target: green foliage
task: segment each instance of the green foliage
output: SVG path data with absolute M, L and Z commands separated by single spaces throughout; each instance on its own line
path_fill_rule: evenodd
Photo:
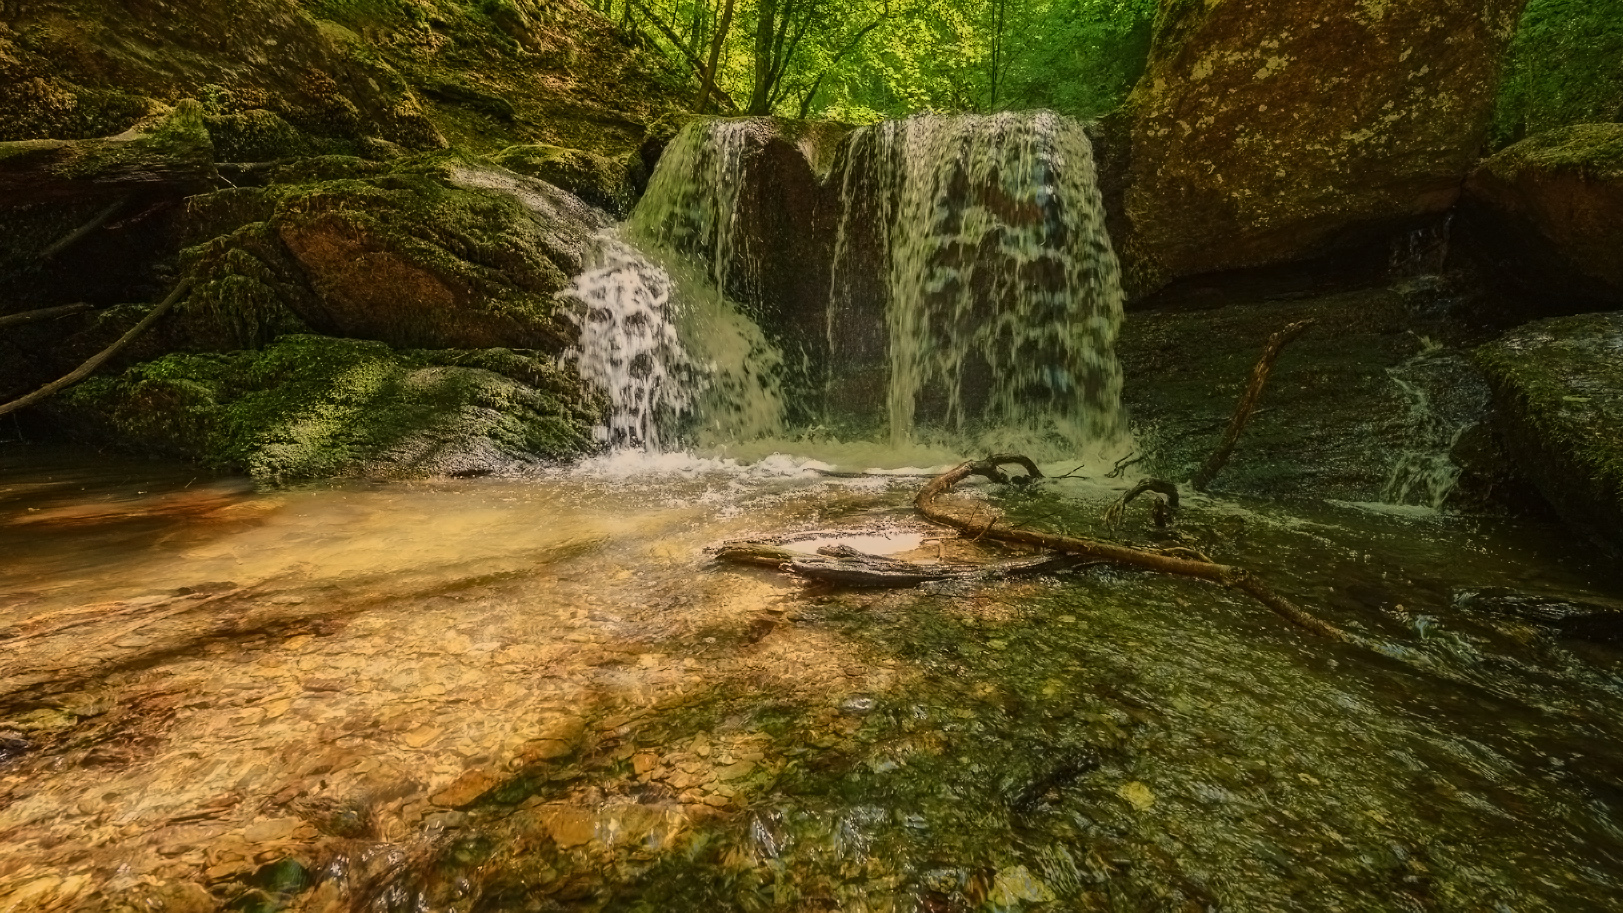
M 767 111 L 777 114 L 861 123 L 920 111 L 961 112 L 1045 107 L 1081 117 L 1098 117 L 1119 105 L 1143 69 L 1158 8 L 1157 0 L 961 0 L 949 4 L 916 0 L 739 0 L 732 26 L 720 51 L 717 84 L 742 110 L 759 96 L 763 67 L 775 67 Z M 707 56 L 721 17 L 722 0 L 631 0 L 630 14 L 621 20 L 669 57 L 674 66 L 690 67 Z M 764 15 L 773 17 L 780 39 L 766 59 L 757 42 Z M 612 15 L 617 4 L 611 0 L 604 10 Z M 660 24 L 644 20 L 650 13 Z
M 1623 0 L 1530 0 L 1510 52 L 1494 122 L 1493 142 L 1501 147 L 1533 134 L 1574 123 L 1623 121 Z

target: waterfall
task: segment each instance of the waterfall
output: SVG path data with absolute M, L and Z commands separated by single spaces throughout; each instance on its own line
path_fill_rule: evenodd
M 1384 503 L 1400 505 L 1409 504 L 1441 509 L 1463 473 L 1452 457 L 1452 450 L 1463 434 L 1479 421 L 1488 407 L 1489 394 L 1483 381 L 1458 357 L 1425 352 L 1402 364 L 1386 371 L 1408 404 L 1406 423 L 1407 446 L 1398 451 L 1381 498 Z
M 886 421 L 891 448 L 928 440 L 964 451 L 1006 446 L 1057 456 L 1098 455 L 1122 438 L 1121 373 L 1113 349 L 1123 310 L 1119 270 L 1106 229 L 1090 144 L 1080 124 L 1049 112 L 952 117 L 922 116 L 856 130 L 844 137 L 825 176 L 811 166 L 820 133 L 761 119 L 695 121 L 673 138 L 630 220 L 601 242 L 594 264 L 570 289 L 583 339 L 573 355 L 584 377 L 610 395 L 615 414 L 599 435 L 612 446 L 657 449 L 686 444 L 712 447 L 782 434 L 793 403 L 797 421 L 837 428 L 863 425 L 844 420 L 867 415 Z
M 1078 122 L 1047 112 L 947 117 L 925 115 L 858 130 L 837 174 L 842 207 L 835 244 L 829 335 L 835 373 L 859 326 L 880 296 L 885 304 L 886 414 L 894 446 L 920 435 L 926 421 L 951 434 L 976 436 L 988 445 L 1016 438 L 1048 438 L 1075 455 L 1111 443 L 1122 434 L 1121 373 L 1113 348 L 1123 312 L 1120 270 L 1107 233 L 1090 142 Z
M 774 434 L 782 430 L 784 407 L 779 381 L 783 356 L 724 293 L 734 237 L 739 174 L 751 123 L 718 121 L 693 124 L 671 142 L 644 196 L 627 224 L 598 238 L 591 266 L 564 293 L 580 305 L 570 314 L 582 334 L 571 356 L 584 378 L 609 396 L 612 415 L 597 436 L 611 447 L 663 451 L 687 444 L 712 446 Z

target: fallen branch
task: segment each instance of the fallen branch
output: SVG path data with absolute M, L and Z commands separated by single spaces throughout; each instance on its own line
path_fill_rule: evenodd
M 928 519 L 983 539 L 1035 547 L 1113 564 L 1202 579 L 1245 593 L 1295 625 L 1319 635 L 1345 641 L 1353 640 L 1346 632 L 1310 614 L 1272 591 L 1254 573 L 1240 568 L 1087 539 L 1024 529 L 993 519 L 989 521 L 956 513 L 939 501 L 966 477 L 981 476 L 999 484 L 1011 481 L 999 467 L 1012 464 L 1022 466 L 1030 479 L 1042 478 L 1040 471 L 1031 459 L 1018 455 L 996 455 L 982 461 L 968 461 L 931 480 L 915 497 L 915 507 Z
M 1178 507 L 1180 496 L 1176 484 L 1155 478 L 1144 478 L 1108 508 L 1104 516 L 1104 522 L 1113 530 L 1118 527 L 1124 517 L 1127 506 L 1140 495 L 1150 491 L 1162 496 L 1158 501 L 1154 515 L 1157 526 L 1166 526 L 1171 522 Z
M 0 316 L 0 327 L 3 327 L 79 313 L 91 309 L 92 305 L 85 303 L 72 304 L 23 312 L 9 315 Z
M 122 199 L 105 208 L 88 221 L 51 245 L 39 254 L 39 259 L 43 261 L 52 259 L 74 246 L 106 223 L 126 206 L 127 201 Z
M 858 587 L 906 588 L 937 580 L 975 580 L 993 577 L 1043 573 L 1074 566 L 1079 562 L 1071 556 L 1050 554 L 985 564 L 925 564 L 869 554 L 841 545 L 824 546 L 814 555 L 785 548 L 776 540 L 746 540 L 722 543 L 711 550 L 717 561 L 772 567 L 811 579 Z
M 1315 322 L 1310 319 L 1293 323 L 1274 333 L 1269 339 L 1261 357 L 1254 367 L 1248 386 L 1218 446 L 1191 480 L 1192 487 L 1203 492 L 1229 459 L 1238 439 L 1251 418 L 1269 375 L 1271 368 L 1285 346 L 1299 336 Z
M 88 377 L 152 325 L 180 299 L 191 287 L 192 281 L 189 277 L 175 287 L 168 297 L 155 307 L 138 323 L 110 346 L 92 357 L 68 375 L 16 400 L 0 405 L 0 416 L 34 404 Z

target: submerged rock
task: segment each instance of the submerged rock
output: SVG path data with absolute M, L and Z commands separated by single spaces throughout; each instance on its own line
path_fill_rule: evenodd
M 1552 319 L 1527 325 L 1476 351 L 1476 360 L 1493 388 L 1497 419 L 1508 451 L 1518 467 L 1566 521 L 1588 537 L 1612 549 L 1623 551 L 1623 428 L 1617 417 L 1623 414 L 1623 312 Z
M 1454 606 L 1469 611 L 1482 612 L 1551 628 L 1568 637 L 1595 642 L 1612 643 L 1623 641 L 1623 603 L 1612 601 L 1579 600 L 1558 596 L 1529 593 L 1505 588 L 1491 587 L 1458 591 L 1453 598 Z
M 590 431 L 602 411 L 572 372 L 543 356 L 498 349 L 479 351 L 396 351 L 378 342 L 290 335 L 262 350 L 224 354 L 172 354 L 111 377 L 96 377 L 69 391 L 53 409 L 60 421 L 85 435 L 118 442 L 125 447 L 177 455 L 213 467 L 243 471 L 266 483 L 346 476 L 477 475 L 509 471 L 538 461 L 573 458 L 593 448 Z
M 1243 0 L 1231 3 L 1164 3 L 1147 70 L 1131 98 L 1126 117 L 1131 146 L 1124 201 L 1130 232 L 1120 239 L 1133 292 L 1143 294 L 1181 276 L 1303 259 L 1409 226 L 1413 220 L 1450 209 L 1486 135 L 1497 86 L 1499 61 L 1525 0 L 1461 4 L 1443 0 L 1325 4 L 1311 0 Z
M 1470 178 L 1461 207 L 1471 234 L 1508 277 L 1530 292 L 1548 314 L 1598 307 L 1623 307 L 1623 124 L 1584 124 L 1554 130 L 1517 143 L 1486 161 Z

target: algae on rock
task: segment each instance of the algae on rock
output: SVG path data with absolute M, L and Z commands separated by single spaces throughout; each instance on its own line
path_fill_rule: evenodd
M 1568 522 L 1594 540 L 1623 553 L 1623 426 L 1617 419 L 1623 412 L 1623 312 L 1560 318 L 1529 324 L 1476 351 L 1476 359 L 1493 388 L 1498 422 L 1508 450 L 1519 468 Z
M 603 409 L 570 370 L 541 354 L 508 351 L 397 351 L 377 342 L 294 334 L 259 351 L 224 354 L 171 354 L 112 376 L 96 377 L 69 391 L 53 408 L 60 420 L 84 434 L 119 441 L 124 447 L 183 457 L 214 468 L 246 471 L 264 483 L 347 476 L 456 475 L 499 473 L 546 460 L 572 459 L 594 448 L 590 430 Z

